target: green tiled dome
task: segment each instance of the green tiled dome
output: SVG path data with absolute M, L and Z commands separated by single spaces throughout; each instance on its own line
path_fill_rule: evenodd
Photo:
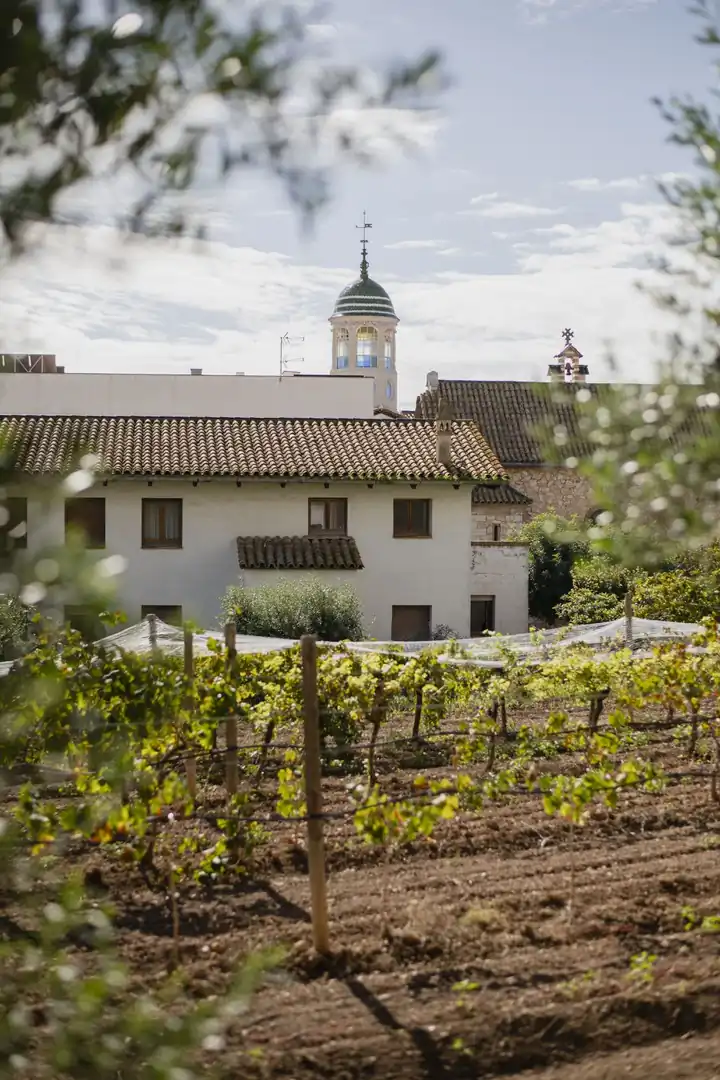
M 360 277 L 354 282 L 341 291 L 335 305 L 333 316 L 377 316 L 397 318 L 391 299 L 385 289 L 362 272 Z

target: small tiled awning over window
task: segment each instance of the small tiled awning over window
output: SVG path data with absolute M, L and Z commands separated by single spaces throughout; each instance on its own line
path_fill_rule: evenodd
M 256 570 L 362 570 L 363 564 L 356 542 L 352 537 L 268 536 L 237 537 L 238 561 L 241 569 Z
M 530 505 L 533 500 L 507 483 L 501 483 L 496 485 L 477 485 L 473 488 L 472 499 L 474 504 Z

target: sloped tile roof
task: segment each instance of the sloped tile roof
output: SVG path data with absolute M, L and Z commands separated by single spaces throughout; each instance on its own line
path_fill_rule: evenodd
M 502 467 L 474 423 L 462 420 L 453 425 L 453 466 L 450 470 L 437 461 L 435 424 L 427 421 L 379 419 L 296 419 L 10 416 L 0 417 L 0 438 L 7 438 L 16 452 L 18 468 L 34 475 L 61 473 L 79 452 L 97 454 L 104 476 L 230 476 L 236 478 L 268 478 L 390 480 L 447 480 L 482 481 L 504 478 Z
M 544 457 L 532 429 L 549 420 L 566 425 L 570 434 L 578 434 L 574 398 L 578 388 L 574 385 L 523 382 L 452 380 L 440 380 L 438 388 L 426 391 L 417 398 L 416 415 L 425 420 L 435 418 L 440 398 L 449 401 L 457 417 L 474 420 L 504 465 L 537 465 L 543 463 Z
M 498 485 L 476 485 L 472 492 L 472 503 L 479 504 L 529 505 L 533 500 L 506 482 Z
M 237 538 L 238 561 L 241 569 L 282 570 L 363 570 L 363 563 L 355 540 L 351 537 L 281 536 L 249 536 Z
M 575 400 L 579 386 L 575 384 L 466 380 L 440 380 L 437 388 L 427 390 L 417 397 L 416 416 L 424 421 L 436 418 L 440 398 L 448 401 L 458 419 L 473 419 L 504 466 L 543 465 L 547 459 L 534 432 L 543 425 L 564 425 L 568 433 L 567 452 L 579 457 L 589 456 L 594 449 L 581 438 L 578 407 Z M 598 401 L 607 400 L 615 390 L 614 384 L 581 384 Z M 705 422 L 699 410 L 693 420 L 701 430 Z

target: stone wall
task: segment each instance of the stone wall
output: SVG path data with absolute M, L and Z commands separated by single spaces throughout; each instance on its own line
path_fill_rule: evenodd
M 530 515 L 526 511 L 532 511 L 533 507 L 518 505 L 473 504 L 471 519 L 471 540 L 475 543 L 494 542 L 503 542 L 510 536 L 514 535 L 516 531 Z M 494 525 L 500 526 L 500 533 L 499 540 L 495 541 Z
M 561 467 L 545 466 L 518 468 L 508 467 L 509 483 L 534 501 L 531 507 L 527 508 L 530 512 L 529 517 L 548 511 L 554 511 L 560 515 L 566 517 L 573 515 L 584 517 L 591 511 L 596 509 L 589 483 L 574 470 Z M 488 507 L 474 507 L 474 509 L 491 509 Z

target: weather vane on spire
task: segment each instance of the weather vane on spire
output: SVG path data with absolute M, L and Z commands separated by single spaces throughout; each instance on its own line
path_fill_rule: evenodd
M 569 346 L 574 336 L 574 333 L 571 329 L 567 328 L 562 331 L 562 337 L 564 338 L 566 346 Z
M 373 227 L 371 223 L 367 222 L 365 210 L 363 212 L 363 224 L 355 226 L 357 229 L 361 229 L 363 233 L 362 240 L 362 250 L 361 273 L 361 277 L 366 280 L 368 276 L 367 247 L 367 237 L 366 232 Z

